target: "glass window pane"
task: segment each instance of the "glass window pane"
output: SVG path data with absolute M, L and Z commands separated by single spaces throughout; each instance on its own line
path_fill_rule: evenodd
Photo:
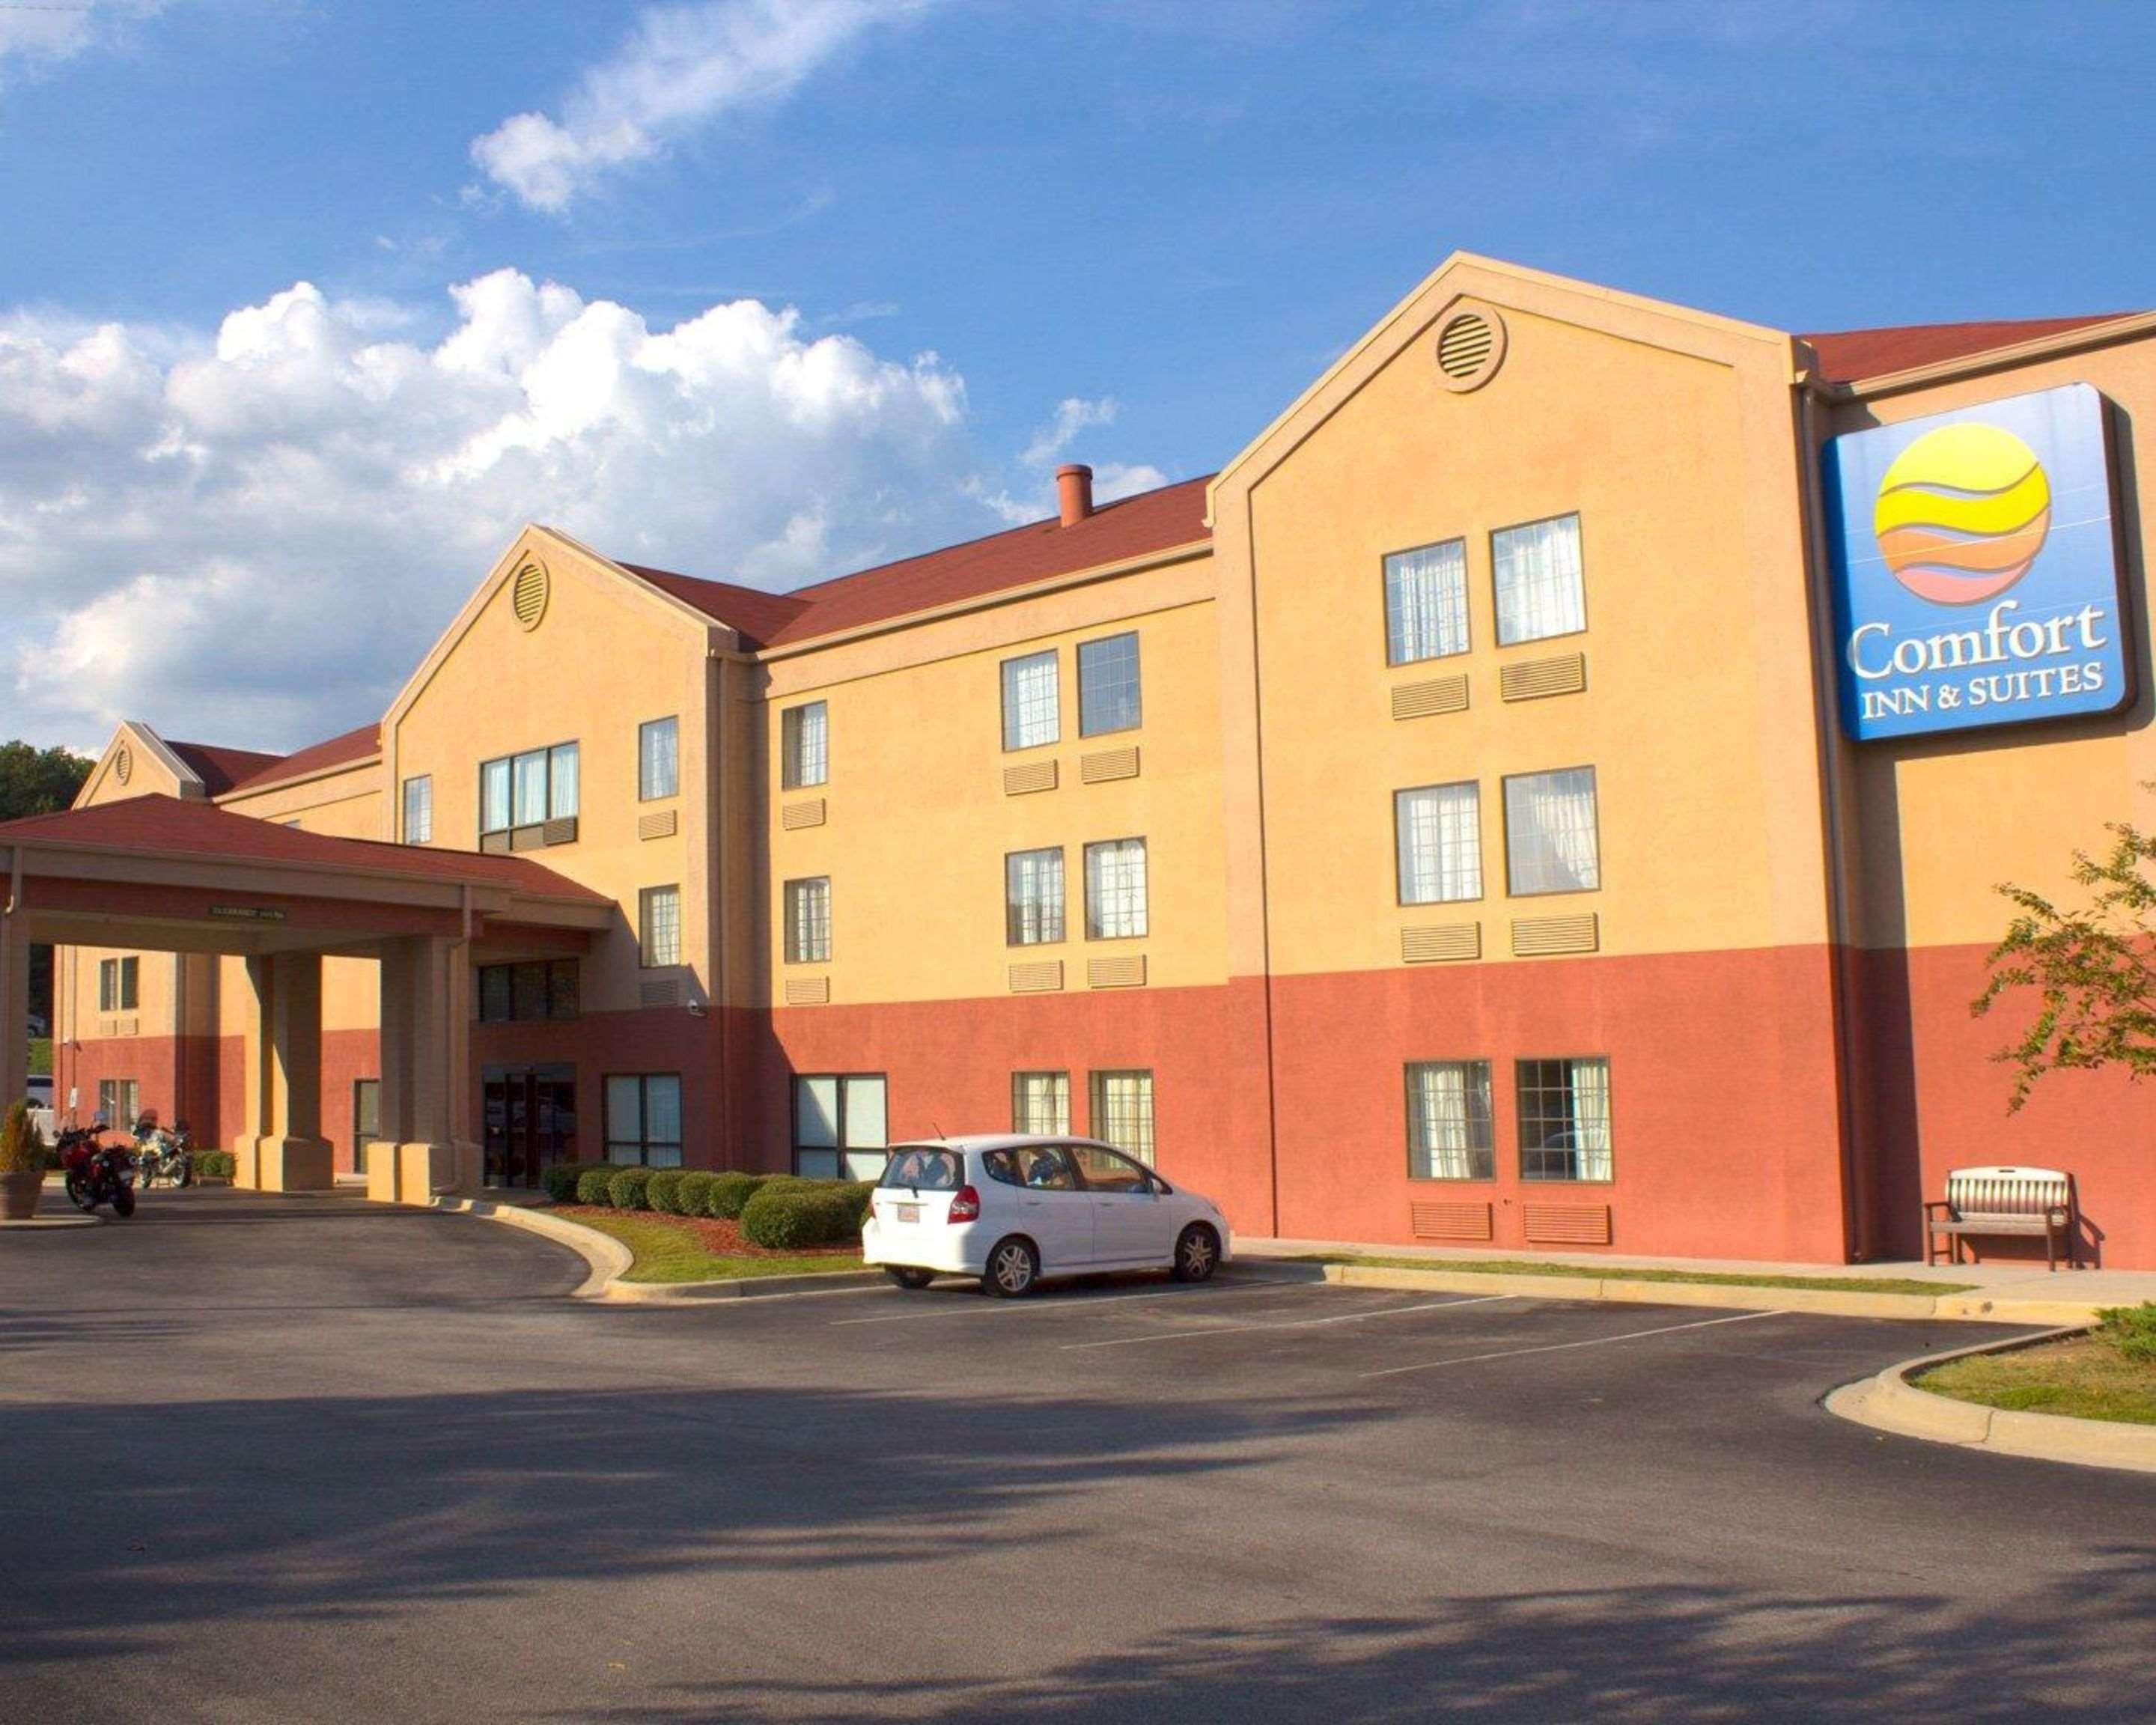
M 1465 541 L 1455 540 L 1388 556 L 1383 562 L 1389 663 L 1398 665 L 1465 652 L 1468 649 L 1467 596 Z
M 677 1075 L 648 1075 L 644 1080 L 644 1137 L 652 1146 L 671 1145 L 677 1149 L 683 1139 L 681 1111 L 681 1078 Z
M 1607 1181 L 1612 1178 L 1611 1120 L 1608 1060 L 1604 1057 L 1521 1060 L 1516 1065 L 1522 1177 L 1527 1179 Z
M 819 701 L 785 711 L 782 716 L 782 785 L 787 790 L 824 784 L 828 778 L 828 721 L 826 703 Z
M 1499 643 L 1504 645 L 1574 633 L 1585 629 L 1579 516 L 1574 514 L 1493 532 L 1491 547 Z
M 1080 644 L 1077 649 L 1080 694 L 1081 736 L 1086 737 L 1137 727 L 1141 721 L 1141 710 L 1137 634 L 1131 633 Z
M 1009 751 L 1051 744 L 1060 739 L 1058 655 L 1052 650 L 1004 661 L 1001 666 L 1004 746 Z
M 403 788 L 403 843 L 415 845 L 429 843 L 431 839 L 431 776 L 423 775 L 405 779 Z
M 639 896 L 642 963 L 646 968 L 676 965 L 680 962 L 680 943 L 679 888 L 670 886 L 644 889 Z
M 550 752 L 550 786 L 549 819 L 564 819 L 576 816 L 579 811 L 579 754 L 578 744 L 571 743 L 555 747 Z
M 639 729 L 639 799 L 649 800 L 672 797 L 678 793 L 678 718 L 671 716 L 644 723 Z
M 1494 1177 L 1494 1150 L 1490 1092 L 1490 1069 L 1486 1061 L 1423 1063 L 1408 1067 L 1409 1127 L 1410 1176 L 1415 1178 L 1489 1179 Z
M 548 995 L 546 964 L 535 961 L 511 966 L 511 1018 L 520 1020 L 540 1019 L 547 1016 Z
M 881 1149 L 887 1144 L 886 1101 L 886 1081 L 881 1076 L 848 1076 L 843 1080 L 843 1122 L 844 1147 L 850 1150 Z
M 1472 783 L 1418 788 L 1395 793 L 1395 811 L 1399 900 L 1403 906 L 1473 900 L 1481 896 L 1478 787 Z
M 1091 1135 L 1151 1166 L 1154 1153 L 1152 1076 L 1150 1071 L 1101 1071 L 1091 1075 Z
M 798 1076 L 795 1081 L 794 1142 L 797 1147 L 836 1147 L 838 1141 L 838 1110 L 839 1081 L 835 1076 Z
M 830 949 L 830 893 L 828 876 L 785 882 L 784 893 L 784 936 L 786 960 L 789 963 L 824 963 L 829 960 Z
M 511 768 L 507 758 L 485 762 L 481 769 L 482 832 L 503 831 L 511 824 Z
M 612 1153 L 613 1145 L 640 1146 L 644 1136 L 641 1080 L 636 1076 L 609 1076 L 605 1079 L 605 1123 L 610 1159 L 619 1159 Z
M 1070 1132 L 1069 1074 L 1059 1071 L 1015 1072 L 1013 1076 L 1013 1132 L 1059 1137 Z
M 1087 937 L 1092 939 L 1138 937 L 1147 933 L 1146 847 L 1142 839 L 1096 843 L 1085 847 Z
M 548 968 L 548 1017 L 556 1019 L 572 1019 L 579 1014 L 579 970 L 577 960 L 556 961 Z
M 795 1173 L 802 1178 L 814 1179 L 835 1179 L 839 1176 L 840 1158 L 835 1150 L 797 1148 L 794 1156 Z
M 513 824 L 526 825 L 541 823 L 546 819 L 548 780 L 548 752 L 542 750 L 516 757 L 512 764 L 514 783 Z
M 1009 854 L 1006 859 L 1006 907 L 1007 944 L 1018 945 L 1059 942 L 1065 938 L 1064 853 L 1058 848 Z
M 1518 896 L 1591 890 L 1599 887 L 1596 780 L 1594 768 L 1508 777 L 1504 783 L 1509 891 Z

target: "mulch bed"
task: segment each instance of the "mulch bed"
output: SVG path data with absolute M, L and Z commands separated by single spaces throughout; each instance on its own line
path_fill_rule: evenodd
M 706 1250 L 717 1255 L 755 1258 L 827 1255 L 839 1258 L 858 1258 L 858 1248 L 845 1246 L 807 1247 L 774 1251 L 751 1244 L 743 1237 L 738 1220 L 676 1216 L 653 1211 L 622 1211 L 611 1207 L 571 1204 L 551 1206 L 557 1213 L 571 1217 L 623 1217 L 661 1224 L 693 1233 Z

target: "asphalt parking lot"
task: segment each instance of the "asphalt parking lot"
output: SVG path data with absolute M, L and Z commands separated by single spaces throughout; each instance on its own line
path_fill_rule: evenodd
M 134 1224 L 0 1239 L 0 1719 L 1430 1720 L 1904 1718 L 2112 1720 L 2156 1716 L 2148 1653 L 2156 1626 L 2156 1480 L 1960 1452 L 1877 1435 L 1825 1415 L 1819 1396 L 1893 1359 L 1971 1340 L 1969 1327 L 1366 1291 L 1240 1279 L 1193 1290 L 1137 1278 L 994 1302 L 957 1285 L 670 1308 L 569 1301 L 583 1265 L 547 1241 L 471 1219 L 215 1192 L 151 1194 Z

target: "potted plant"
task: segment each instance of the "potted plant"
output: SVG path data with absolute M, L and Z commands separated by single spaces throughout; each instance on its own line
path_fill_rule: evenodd
M 36 1215 L 44 1180 L 44 1147 L 32 1126 L 28 1102 L 18 1100 L 8 1109 L 3 1122 L 0 1122 L 0 1220 L 28 1220 Z

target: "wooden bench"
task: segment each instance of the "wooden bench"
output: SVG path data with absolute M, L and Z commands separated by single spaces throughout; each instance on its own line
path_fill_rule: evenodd
M 1938 1263 L 1938 1244 L 1942 1235 L 1950 1240 L 1951 1262 L 1963 1262 L 1963 1240 L 1986 1235 L 2044 1237 L 2049 1268 L 2055 1272 L 2060 1244 L 2065 1242 L 2071 1266 L 2078 1267 L 2079 1217 L 2072 1175 L 2057 1170 L 2022 1166 L 1986 1166 L 1948 1171 L 1945 1199 L 1923 1204 L 1928 1265 Z M 1971 1261 L 1979 1261 L 1971 1248 Z

